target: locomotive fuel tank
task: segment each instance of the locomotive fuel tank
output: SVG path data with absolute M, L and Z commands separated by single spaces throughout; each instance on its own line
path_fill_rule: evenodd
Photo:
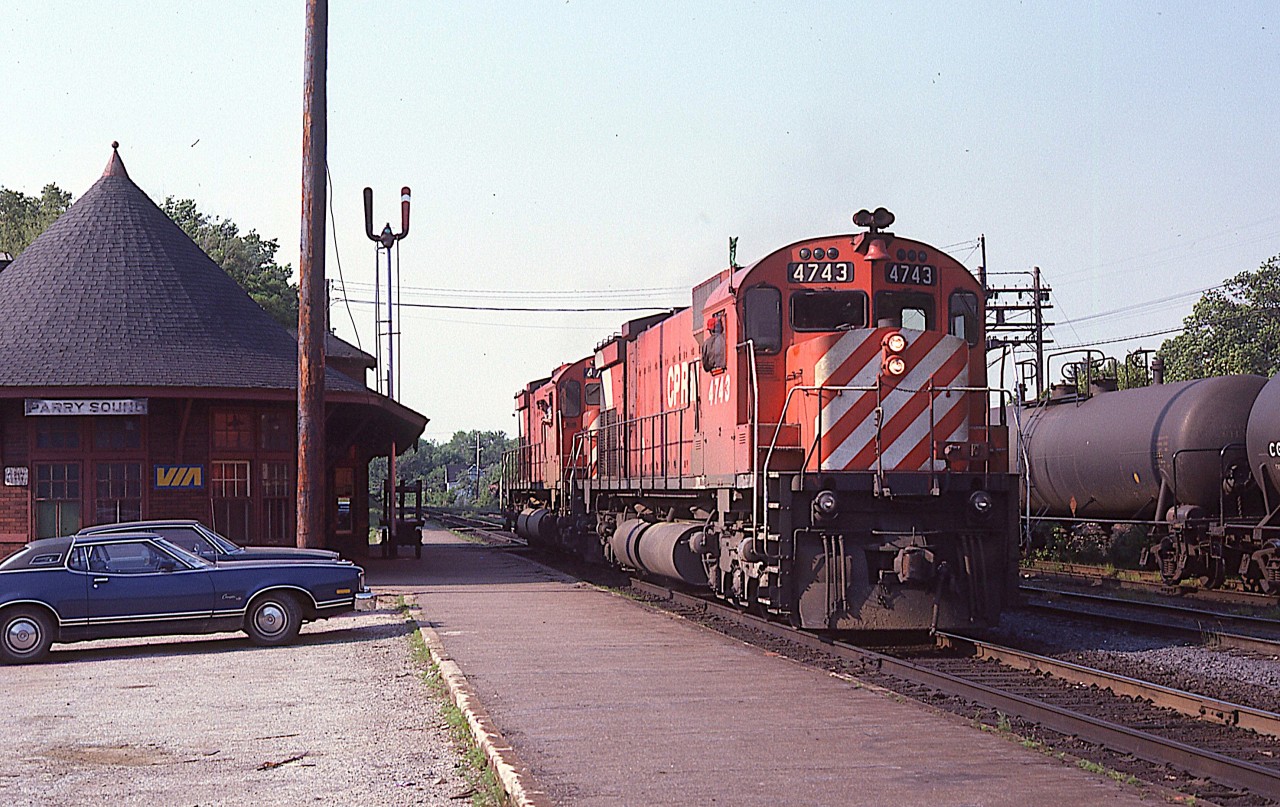
M 1248 421 L 1247 442 L 1250 467 L 1259 483 L 1268 486 L 1269 507 L 1275 508 L 1280 503 L 1270 496 L 1276 492 L 1280 492 L 1280 374 L 1268 381 L 1256 399 Z
M 519 513 L 516 523 L 516 533 L 531 544 L 551 545 L 554 541 L 557 527 L 557 519 L 556 514 L 546 508 L 526 508 Z
M 1019 415 L 1019 452 L 1026 464 L 1032 512 L 1048 515 L 1106 519 L 1166 518 L 1164 510 L 1176 505 L 1192 505 L 1210 513 L 1218 511 L 1225 480 L 1239 475 L 1246 460 L 1244 445 L 1250 410 L 1267 381 L 1259 376 L 1241 375 L 1218 377 L 1097 394 L 1084 400 L 1068 400 L 1022 409 Z M 1272 412 L 1280 413 L 1280 386 L 1274 391 Z
M 702 522 L 662 522 L 652 523 L 637 519 L 622 521 L 610 539 L 610 547 L 620 562 L 627 566 L 699 586 L 707 585 L 707 573 L 700 556 L 693 549 L 703 530 Z

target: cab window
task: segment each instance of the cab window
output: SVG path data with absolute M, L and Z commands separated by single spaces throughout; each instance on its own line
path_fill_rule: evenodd
M 965 339 L 969 345 L 977 345 L 979 337 L 978 318 L 978 299 L 976 293 L 965 291 L 958 291 L 951 294 L 949 300 L 949 334 Z
M 781 292 L 776 288 L 765 286 L 759 286 L 746 290 L 743 299 L 744 325 L 744 340 L 752 341 L 758 353 L 777 353 L 781 347 Z
M 575 380 L 565 381 L 560 386 L 560 412 L 563 417 L 570 418 L 581 416 L 582 406 L 581 383 Z
M 585 405 L 595 407 L 601 405 L 601 384 L 598 382 L 588 382 L 585 387 Z
M 935 308 L 933 296 L 924 293 L 912 292 L 885 291 L 877 293 L 875 299 L 875 314 L 878 327 L 897 327 L 913 330 L 932 330 L 935 326 Z
M 862 291 L 801 291 L 792 294 L 790 301 L 792 328 L 797 331 L 820 331 L 847 330 L 866 326 L 867 296 Z

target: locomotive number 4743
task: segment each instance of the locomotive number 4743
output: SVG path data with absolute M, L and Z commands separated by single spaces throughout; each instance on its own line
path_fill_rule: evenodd
M 791 282 L 800 283 L 851 282 L 855 279 L 852 265 L 847 262 L 790 262 L 788 266 L 788 277 Z

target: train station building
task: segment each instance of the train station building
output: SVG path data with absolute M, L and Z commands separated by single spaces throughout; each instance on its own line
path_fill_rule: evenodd
M 158 518 L 197 518 L 238 543 L 292 545 L 296 542 L 296 474 L 298 346 L 295 333 L 277 323 L 131 180 L 115 150 L 102 177 L 67 212 L 0 273 L 0 461 L 4 476 L 0 492 L 0 556 L 35 538 L 70 533 L 91 524 Z M 367 387 L 364 378 L 374 359 L 333 336 L 327 342 L 325 390 L 327 545 L 351 557 L 367 555 L 369 518 L 368 462 L 391 447 L 415 444 L 428 419 Z

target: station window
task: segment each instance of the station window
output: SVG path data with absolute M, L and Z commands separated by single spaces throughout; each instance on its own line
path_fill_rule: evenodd
M 134 462 L 105 462 L 96 464 L 94 523 L 101 524 L 141 520 L 142 483 L 141 464 Z
M 35 432 L 36 448 L 57 450 L 64 449 L 80 449 L 80 418 L 74 417 L 47 416 L 36 418 Z
M 247 450 L 253 448 L 252 427 L 252 420 L 247 413 L 228 411 L 213 412 L 213 445 L 214 449 L 233 450 Z
M 247 541 L 251 537 L 250 512 L 250 461 L 212 461 L 210 465 L 210 491 L 214 529 L 234 541 L 241 542 Z
M 94 449 L 99 450 L 112 450 L 116 451 L 141 448 L 141 422 L 139 418 L 130 416 L 105 416 L 94 419 Z
M 35 468 L 36 483 L 35 488 L 36 538 L 42 538 L 73 534 L 82 527 L 81 514 L 81 467 L 79 463 L 36 463 Z
M 781 308 L 781 293 L 777 288 L 766 286 L 756 286 L 746 291 L 743 298 L 744 340 L 753 342 L 757 353 L 777 353 L 781 348 L 781 333 L 782 329 Z
M 931 330 L 935 328 L 935 306 L 933 297 L 929 293 L 886 291 L 877 293 L 875 297 L 875 314 L 877 327 L 898 327 L 911 330 Z
M 293 450 L 295 432 L 293 415 L 280 412 L 263 412 L 259 418 L 259 441 L 261 450 L 287 452 Z
M 949 310 L 950 334 L 964 339 L 971 345 L 977 345 L 979 337 L 978 300 L 976 293 L 965 291 L 958 291 L 951 294 L 949 300 Z
M 291 462 L 267 461 L 260 464 L 262 472 L 262 482 L 261 493 L 263 500 L 263 537 L 268 544 L 285 544 L 289 536 L 290 510 L 293 491 L 290 476 Z
M 797 331 L 821 331 L 846 330 L 865 327 L 866 323 L 867 295 L 861 291 L 802 291 L 793 293 L 790 299 L 792 328 Z
M 573 380 L 563 382 L 560 386 L 560 414 L 566 418 L 574 418 L 582 415 L 582 388 L 580 382 Z

